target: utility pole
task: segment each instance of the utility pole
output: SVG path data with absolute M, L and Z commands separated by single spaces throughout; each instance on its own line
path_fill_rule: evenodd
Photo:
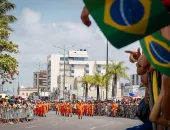
M 65 56 L 65 50 L 66 52 L 65 43 L 64 46 L 64 71 L 63 84 L 64 89 L 63 93 L 63 97 L 65 97 L 65 59 L 66 61 Z
M 63 52 L 64 53 L 60 53 L 64 56 L 64 69 L 63 82 L 63 87 L 62 90 L 64 100 L 65 98 L 65 86 L 66 88 L 65 84 L 66 70 L 65 71 L 66 67 L 66 61 L 65 63 L 66 59 L 66 53 L 69 49 L 74 47 L 76 45 L 74 45 L 70 47 L 66 47 L 64 43 L 64 48 L 58 47 L 54 45 L 53 46 L 62 50 Z M 61 91 L 60 90 L 60 92 L 61 92 Z
M 106 54 L 106 67 L 107 65 L 106 69 L 106 73 L 108 73 L 108 67 L 107 69 L 108 65 L 108 39 L 107 41 Z M 108 100 L 108 79 L 106 82 L 106 100 Z
M 38 89 L 38 97 L 40 100 L 39 87 L 39 83 L 40 71 L 40 63 L 39 61 L 38 68 L 37 77 L 38 83 L 37 81 Z

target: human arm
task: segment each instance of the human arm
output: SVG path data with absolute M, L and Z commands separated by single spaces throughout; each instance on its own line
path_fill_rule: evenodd
M 149 118 L 151 122 L 156 123 L 154 124 L 158 124 L 164 126 L 170 126 L 170 122 L 164 118 L 164 116 L 160 114 L 161 112 L 161 105 L 163 98 L 164 94 L 164 90 L 162 89 L 160 94 L 155 104 L 154 105 Z

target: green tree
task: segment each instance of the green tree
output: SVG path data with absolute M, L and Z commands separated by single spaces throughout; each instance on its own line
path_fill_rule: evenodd
M 90 86 L 90 82 L 91 84 L 93 80 L 93 77 L 85 74 L 81 79 L 81 80 L 78 82 L 83 83 L 81 84 L 85 86 L 84 90 L 85 88 L 85 100 L 87 100 L 88 96 L 88 91 Z
M 94 85 L 97 89 L 97 99 L 99 102 L 100 98 L 100 87 L 105 87 L 106 86 L 106 82 L 102 75 L 98 74 L 100 73 L 95 73 L 95 75 L 94 75 L 91 83 L 92 87 Z
M 13 42 L 8 40 L 9 37 L 12 32 L 14 31 L 9 25 L 17 20 L 14 16 L 9 14 L 9 11 L 13 10 L 15 8 L 15 4 L 12 3 L 7 0 L 0 0 L 0 64 L 1 78 L 3 79 L 3 83 L 6 82 L 10 81 L 8 80 L 13 80 L 13 76 L 16 74 L 18 74 L 17 67 L 18 67 L 18 63 L 16 59 L 9 54 L 11 53 L 15 53 L 15 54 L 19 52 L 18 49 L 18 45 L 13 43 Z
M 124 63 L 123 61 L 118 63 L 113 62 L 107 66 L 106 67 L 108 71 L 109 72 L 105 74 L 104 77 L 104 78 L 108 80 L 112 80 L 112 97 L 115 97 L 117 93 L 117 81 L 121 78 L 129 80 L 129 78 L 126 72 L 129 68 L 125 66 L 124 67 Z

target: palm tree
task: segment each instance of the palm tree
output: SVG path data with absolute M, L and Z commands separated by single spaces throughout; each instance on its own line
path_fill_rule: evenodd
M 8 24 L 13 23 L 17 20 L 15 16 L 14 18 L 14 16 L 9 14 L 8 12 L 14 9 L 15 8 L 15 4 L 12 3 L 7 0 L 0 0 L 0 28 L 1 34 L 3 33 L 4 35 L 5 36 L 0 38 L 7 38 L 9 35 L 8 31 L 14 31 L 13 29 L 8 26 L 10 25 Z
M 130 68 L 124 66 L 124 62 L 123 61 L 118 63 L 113 62 L 107 66 L 106 66 L 108 71 L 109 72 L 105 74 L 104 77 L 104 78 L 108 80 L 112 80 L 112 97 L 115 97 L 117 92 L 117 81 L 121 78 L 130 80 L 129 79 L 129 78 L 127 74 L 126 75 L 126 71 Z
M 100 98 L 100 90 L 99 92 L 100 87 L 105 87 L 106 85 L 105 78 L 104 80 L 103 76 L 98 73 L 95 73 L 94 77 L 93 75 L 93 79 L 91 85 L 94 85 L 97 89 L 97 99 L 99 102 Z
M 85 100 L 87 100 L 88 96 L 89 83 L 90 84 L 91 84 L 93 79 L 93 77 L 85 74 L 81 79 L 80 81 L 77 81 L 83 84 L 81 85 L 85 85 L 85 89 L 84 87 L 85 91 Z

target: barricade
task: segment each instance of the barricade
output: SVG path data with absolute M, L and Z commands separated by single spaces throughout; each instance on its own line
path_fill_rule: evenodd
M 31 105 L 29 106 L 26 107 L 26 106 L 17 107 L 19 106 L 15 107 L 12 107 L 0 106 L 0 122 L 3 123 L 15 122 L 15 123 L 31 120 L 33 120 L 34 116 L 33 108 L 34 109 Z

